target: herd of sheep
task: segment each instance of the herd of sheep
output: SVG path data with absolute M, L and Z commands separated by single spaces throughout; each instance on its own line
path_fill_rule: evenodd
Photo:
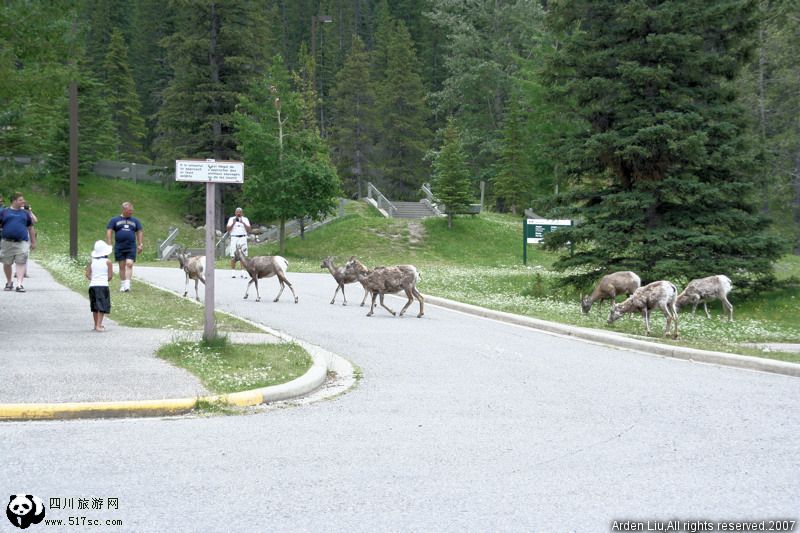
M 644 319 L 647 335 L 651 333 L 649 312 L 660 309 L 666 318 L 665 337 L 673 326 L 673 337 L 678 338 L 678 308 L 692 304 L 692 313 L 702 302 L 707 317 L 711 318 L 706 303 L 719 299 L 728 315 L 729 320 L 733 321 L 733 307 L 727 297 L 732 288 L 731 280 L 726 275 L 716 275 L 692 280 L 680 294 L 673 282 L 660 280 L 641 287 L 641 278 L 632 271 L 622 271 L 603 276 L 591 294 L 581 298 L 581 307 L 584 313 L 588 313 L 595 302 L 611 301 L 612 305 L 608 320 L 609 325 L 627 313 L 641 312 Z M 320 267 L 328 270 L 336 281 L 337 286 L 330 304 L 334 303 L 340 289 L 343 297 L 343 306 L 347 304 L 344 285 L 357 282 L 364 288 L 363 306 L 368 295 L 372 296 L 371 307 L 367 316 L 373 316 L 376 298 L 380 298 L 380 305 L 394 316 L 395 312 L 384 304 L 384 295 L 402 292 L 406 294 L 408 301 L 398 314 L 402 316 L 416 297 L 419 303 L 418 317 L 424 316 L 424 299 L 415 286 L 419 280 L 419 273 L 414 265 L 401 265 L 369 269 L 354 256 L 343 266 L 336 267 L 330 255 L 322 261 Z M 248 298 L 250 285 L 255 284 L 257 296 L 256 301 L 260 301 L 258 279 L 276 276 L 280 284 L 280 289 L 274 301 L 278 301 L 285 287 L 289 287 L 297 304 L 298 299 L 291 284 L 286 277 L 288 262 L 282 256 L 257 256 L 249 259 L 238 247 L 234 255 L 250 276 L 244 297 Z M 198 282 L 204 283 L 205 256 L 191 257 L 181 251 L 177 255 L 180 267 L 186 274 L 185 296 L 187 296 L 189 279 L 195 281 L 196 298 L 199 302 Z M 629 296 L 626 300 L 618 304 L 615 297 L 622 294 Z

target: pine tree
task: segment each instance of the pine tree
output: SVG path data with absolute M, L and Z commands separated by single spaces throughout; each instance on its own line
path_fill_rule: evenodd
M 520 58 L 526 58 L 537 52 L 540 44 L 544 15 L 539 2 L 524 0 L 475 0 L 469 3 L 450 0 L 430 0 L 431 8 L 426 14 L 436 29 L 446 35 L 443 69 L 446 75 L 439 90 L 429 96 L 436 117 L 455 117 L 461 129 L 466 150 L 470 155 L 470 164 L 477 179 L 491 181 L 501 154 L 504 118 L 508 98 L 513 89 L 515 75 L 520 67 Z
M 531 204 L 535 192 L 534 177 L 534 171 L 528 157 L 530 144 L 526 142 L 525 119 L 519 97 L 508 100 L 508 110 L 505 114 L 505 123 L 503 141 L 503 147 L 500 155 L 499 168 L 494 178 L 494 191 L 497 197 L 502 199 L 505 207 L 514 214 L 518 214 Z
M 435 155 L 433 165 L 433 192 L 437 202 L 445 205 L 448 221 L 448 228 L 452 228 L 453 219 L 455 214 L 464 212 L 469 206 L 472 200 L 470 174 L 467 159 L 459 133 L 453 119 L 449 118 L 443 134 L 443 144 L 440 152 Z
M 142 143 L 145 136 L 145 126 L 140 104 L 127 58 L 127 50 L 121 30 L 115 29 L 112 34 L 105 63 L 105 84 L 107 91 L 107 101 L 112 113 L 119 143 L 117 151 L 117 158 L 124 161 L 148 162 L 144 158 Z
M 132 24 L 129 59 L 146 127 L 146 134 L 143 144 L 148 158 L 154 158 L 153 144 L 156 128 L 156 115 L 162 101 L 164 90 L 171 77 L 171 71 L 167 65 L 167 49 L 160 44 L 172 31 L 173 20 L 172 9 L 169 3 L 165 4 L 162 0 L 139 0 L 133 3 Z
M 380 189 L 396 198 L 411 198 L 429 173 L 429 166 L 422 160 L 430 144 L 432 136 L 426 124 L 429 113 L 425 101 L 425 92 L 419 72 L 419 67 L 410 35 L 402 22 L 393 20 L 390 31 L 386 37 L 386 64 L 385 75 L 376 81 L 378 103 L 377 107 L 382 121 L 381 128 L 377 133 L 377 164 L 381 169 Z
M 634 270 L 645 280 L 670 279 L 674 281 L 724 272 L 741 288 L 769 280 L 781 247 L 765 233 L 768 221 L 758 215 L 754 203 L 753 153 L 747 146 L 745 114 L 735 100 L 735 79 L 751 48 L 755 25 L 754 2 L 747 0 L 726 1 L 688 0 L 678 8 L 671 2 L 637 3 L 607 0 L 551 4 L 552 27 L 562 35 L 563 43 L 550 62 L 548 76 L 554 96 L 568 95 L 586 127 L 567 137 L 559 149 L 560 159 L 576 185 L 562 213 L 579 223 L 550 234 L 544 243 L 553 250 L 571 241 L 577 249 L 574 255 L 560 258 L 557 268 L 582 267 L 587 274 L 569 276 L 577 283 L 596 277 L 595 271 Z
M 336 165 L 348 193 L 356 192 L 358 199 L 366 196 L 366 182 L 370 175 L 372 152 L 372 140 L 376 117 L 374 112 L 375 96 L 370 78 L 369 57 L 359 37 L 354 35 L 351 51 L 341 71 L 337 74 L 336 85 L 333 90 L 332 114 L 334 127 L 329 140 Z

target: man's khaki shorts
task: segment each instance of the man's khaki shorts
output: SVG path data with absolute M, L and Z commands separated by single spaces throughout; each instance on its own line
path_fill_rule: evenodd
M 10 265 L 14 263 L 19 265 L 23 265 L 27 263 L 30 249 L 30 245 L 29 241 L 13 241 L 5 239 L 0 240 L 0 261 L 5 265 Z

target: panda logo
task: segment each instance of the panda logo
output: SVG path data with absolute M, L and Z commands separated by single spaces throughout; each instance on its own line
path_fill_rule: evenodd
M 45 518 L 45 507 L 40 497 L 32 495 L 18 494 L 16 495 L 11 495 L 6 512 L 9 521 L 15 526 L 22 529 L 26 529 L 32 524 L 38 524 Z

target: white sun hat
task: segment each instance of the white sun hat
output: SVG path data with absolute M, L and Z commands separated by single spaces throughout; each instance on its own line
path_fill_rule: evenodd
M 106 257 L 110 254 L 112 250 L 112 246 L 107 244 L 104 240 L 97 240 L 94 245 L 94 248 L 91 254 L 94 258 Z

